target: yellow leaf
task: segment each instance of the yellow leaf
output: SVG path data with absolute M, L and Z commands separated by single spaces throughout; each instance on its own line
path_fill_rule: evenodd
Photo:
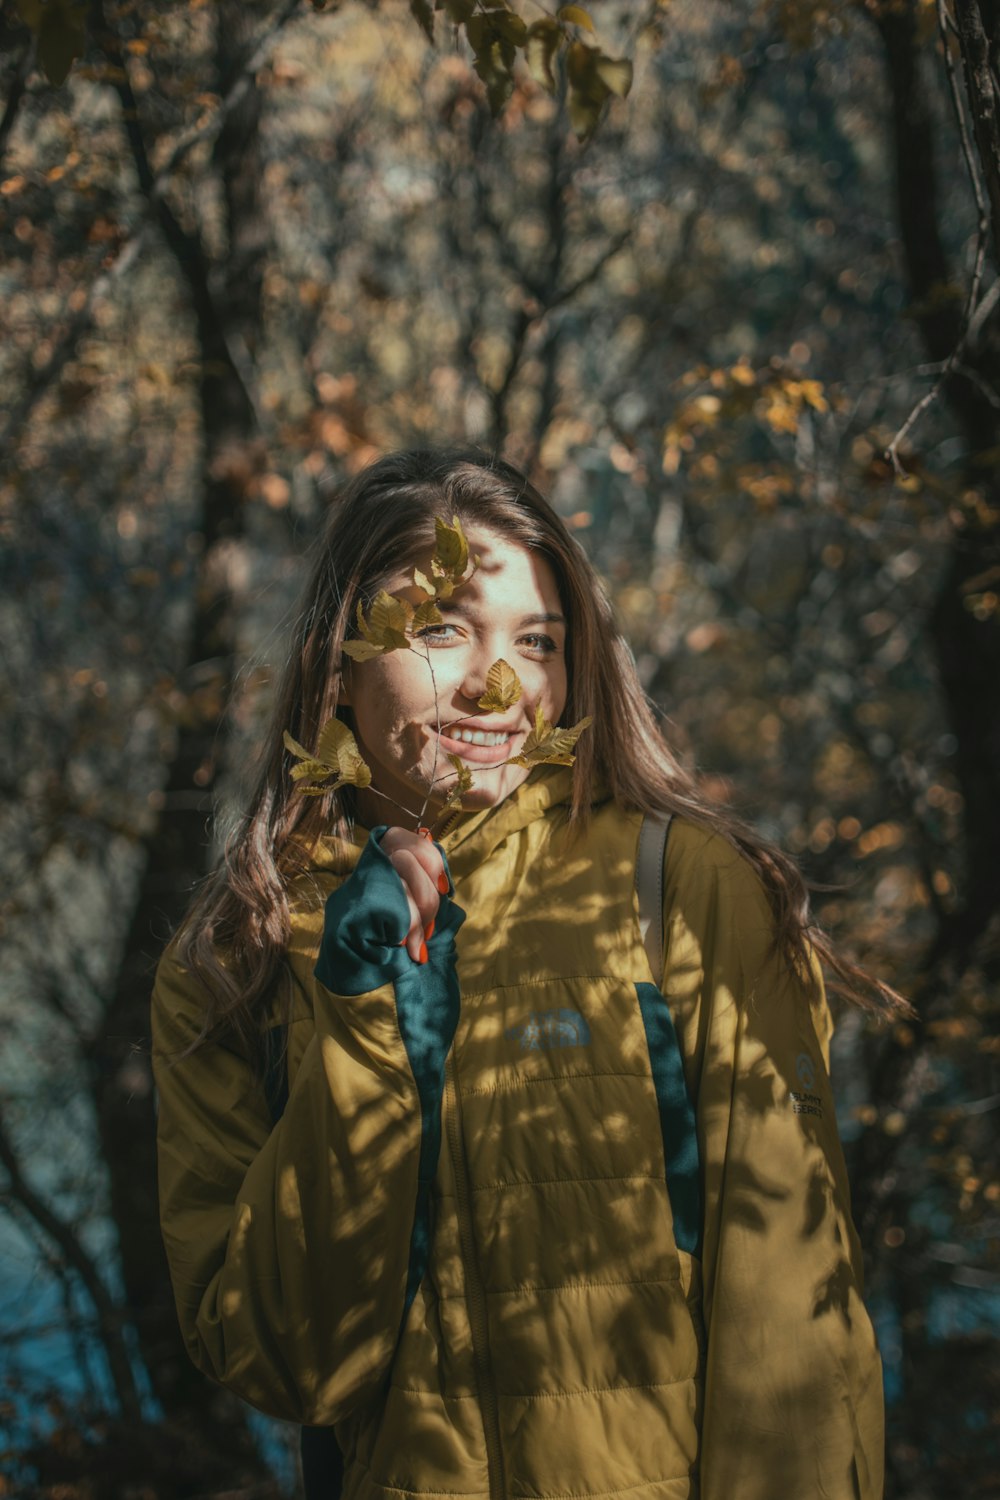
M 414 609 L 404 600 L 389 594 L 383 589 L 375 596 L 367 621 L 359 599 L 356 610 L 357 627 L 362 640 L 344 642 L 343 650 L 355 660 L 363 661 L 392 650 L 410 648 L 406 631 Z
M 316 752 L 318 759 L 334 770 L 343 781 L 360 786 L 369 785 L 371 777 L 370 770 L 362 758 L 353 734 L 343 721 L 334 716 L 324 726 L 319 735 Z
M 443 622 L 443 616 L 432 599 L 428 599 L 418 606 L 414 613 L 410 627 L 413 635 L 425 628 L 439 624 Z
M 561 29 L 555 22 L 546 17 L 533 23 L 528 31 L 525 47 L 525 57 L 530 72 L 537 83 L 551 93 L 556 90 L 556 82 L 552 67 L 553 58 L 560 44 L 562 37 Z
M 406 601 L 390 594 L 385 590 L 379 590 L 372 604 L 369 615 L 369 638 L 383 645 L 387 650 L 408 648 L 409 644 L 406 631 L 414 610 Z
M 451 574 L 463 573 L 468 564 L 468 545 L 459 518 L 455 516 L 450 524 L 437 517 L 435 519 L 436 543 L 434 560 L 444 572 Z
M 601 54 L 595 64 L 595 71 L 608 90 L 621 98 L 625 98 L 630 91 L 633 75 L 632 63 L 625 59 L 614 59 Z
M 517 46 L 524 44 L 527 33 L 527 25 L 521 17 L 510 11 L 495 12 L 491 18 L 495 29 L 503 39 Z
M 434 582 L 425 574 L 420 570 L 414 567 L 413 572 L 413 579 L 414 585 L 430 596 L 434 596 L 436 592 L 436 587 Z
M 466 34 L 473 50 L 475 71 L 486 86 L 489 105 L 493 114 L 497 116 L 513 90 L 514 83 L 512 67 L 516 51 L 515 44 L 499 31 L 491 14 L 475 14 L 466 22 Z
M 516 673 L 503 658 L 495 661 L 488 670 L 486 681 L 486 690 L 478 701 L 478 706 L 485 711 L 503 713 L 520 699 L 523 690 L 521 682 Z
M 384 654 L 385 647 L 363 640 L 351 640 L 343 642 L 343 651 L 355 660 L 362 661 Z
M 456 770 L 457 775 L 455 781 L 444 799 L 443 806 L 448 807 L 459 800 L 473 785 L 472 773 L 466 763 L 456 753 L 449 753 L 446 757 Z
M 572 765 L 575 758 L 572 752 L 581 733 L 592 721 L 591 716 L 587 716 L 570 728 L 556 728 L 546 722 L 540 705 L 536 706 L 535 725 L 528 735 L 520 753 L 509 758 L 509 763 L 530 766 L 545 763 Z
M 293 781 L 304 779 L 314 780 L 327 777 L 331 774 L 330 769 L 323 761 L 317 759 L 305 758 L 292 768 L 291 775 Z
M 581 6 L 571 4 L 562 6 L 557 13 L 557 17 L 560 21 L 579 26 L 593 33 L 595 29 L 594 24 L 588 12 Z
M 287 749 L 294 755 L 301 759 L 310 759 L 310 752 L 294 739 L 286 729 L 283 733 L 283 741 Z
M 354 737 L 347 725 L 333 716 L 324 726 L 319 735 L 316 753 L 311 754 L 285 730 L 283 734 L 283 741 L 286 747 L 300 762 L 291 771 L 292 780 L 297 783 L 307 780 L 325 782 L 322 786 L 298 786 L 297 790 L 307 795 L 320 795 L 348 783 L 363 788 L 371 783 L 371 771 L 361 755 Z

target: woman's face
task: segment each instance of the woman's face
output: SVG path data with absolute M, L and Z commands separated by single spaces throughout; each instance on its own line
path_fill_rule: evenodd
M 413 646 L 362 662 L 346 661 L 341 703 L 351 707 L 359 749 L 372 770 L 372 786 L 416 815 L 433 780 L 436 786 L 426 814 L 433 817 L 456 778 L 446 754 L 458 754 L 473 774 L 474 785 L 459 804 L 468 811 L 497 805 L 528 777 L 528 768 L 500 763 L 519 750 L 533 724 L 537 704 L 551 724 L 557 723 L 567 701 L 566 626 L 555 580 L 549 564 L 540 556 L 487 529 L 468 532 L 469 552 L 480 555 L 480 567 L 451 599 L 438 602 L 443 622 L 416 635 Z M 477 709 L 477 700 L 485 692 L 487 670 L 499 657 L 509 662 L 522 682 L 523 694 L 516 704 L 502 713 Z M 400 809 L 370 790 L 359 793 L 358 816 L 366 826 L 400 821 Z M 386 589 L 418 605 L 425 597 L 403 570 L 388 579 Z M 500 744 L 469 743 L 462 731 L 492 739 L 500 733 Z

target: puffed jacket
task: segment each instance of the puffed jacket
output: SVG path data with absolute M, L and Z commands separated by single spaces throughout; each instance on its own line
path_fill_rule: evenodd
M 186 1053 L 205 1012 L 199 985 L 168 948 L 158 970 L 152 1012 L 162 1224 L 183 1335 L 194 1363 L 262 1411 L 300 1423 L 333 1427 L 345 1460 L 344 1500 L 585 1500 L 879 1500 L 882 1490 L 883 1407 L 880 1360 L 862 1297 L 860 1257 L 828 1076 L 830 1021 L 818 968 L 800 976 L 773 950 L 771 912 L 755 871 L 720 835 L 675 818 L 663 866 L 663 973 L 652 974 L 639 926 L 633 875 L 641 816 L 598 796 L 583 836 L 568 823 L 572 770 L 543 766 L 497 808 L 461 815 L 440 842 L 451 878 L 422 966 L 399 945 L 409 921 L 403 888 L 373 829 L 354 843 L 323 839 L 292 891 L 292 936 L 273 1020 L 287 1007 L 287 1101 L 275 1125 L 260 1081 L 235 1045 L 212 1041 Z

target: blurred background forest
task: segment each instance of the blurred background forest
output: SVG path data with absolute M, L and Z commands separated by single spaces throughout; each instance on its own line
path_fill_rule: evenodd
M 818 917 L 845 947 L 913 999 L 915 1019 L 887 1026 L 840 1014 L 834 1076 L 889 1397 L 889 1497 L 1000 1497 L 1000 344 L 998 0 L 682 0 L 555 9 L 502 2 L 305 4 L 305 0 L 5 0 L 0 7 L 0 524 L 2 528 L 0 1155 L 0 1494 L 67 1500 L 277 1499 L 295 1494 L 294 1432 L 256 1419 L 194 1372 L 179 1343 L 156 1222 L 148 1015 L 151 966 L 213 854 L 212 809 L 237 803 L 310 540 L 332 487 L 388 448 L 469 439 L 501 450 L 547 491 L 606 577 L 665 730 L 712 789 L 800 859 L 817 890 Z

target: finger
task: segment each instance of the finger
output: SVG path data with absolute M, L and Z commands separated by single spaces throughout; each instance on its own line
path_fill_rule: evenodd
M 404 885 L 409 901 L 413 903 L 416 915 L 411 911 L 411 929 L 407 937 L 407 945 L 411 955 L 419 961 L 421 946 L 425 942 L 430 925 L 436 916 L 440 902 L 440 894 L 424 867 L 411 849 L 399 849 L 390 853 L 389 858 Z
M 383 837 L 382 846 L 388 854 L 398 849 L 404 849 L 411 853 L 427 874 L 437 892 L 444 895 L 448 892 L 449 886 L 440 849 L 430 838 L 426 838 L 402 828 L 390 828 Z
M 416 962 L 420 962 L 420 945 L 423 940 L 423 929 L 419 912 L 415 903 L 404 883 L 404 892 L 406 896 L 410 918 L 410 924 L 406 935 L 402 941 L 401 946 L 405 946 L 410 957 Z

